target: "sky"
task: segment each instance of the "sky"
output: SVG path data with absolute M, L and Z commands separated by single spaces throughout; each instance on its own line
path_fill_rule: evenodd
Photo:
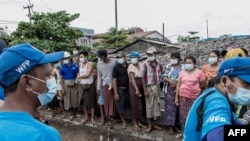
M 187 36 L 189 31 L 195 31 L 200 33 L 196 34 L 202 38 L 213 37 L 218 37 L 223 34 L 242 35 L 246 35 L 250 34 L 250 19 L 249 0 L 117 0 L 118 29 L 126 28 L 139 27 L 146 31 L 158 30 L 157 31 L 163 34 L 163 22 L 164 24 L 164 35 L 173 42 L 176 42 L 178 35 Z M 79 13 L 80 17 L 71 23 L 71 26 L 93 29 L 95 33 L 100 33 L 107 32 L 110 27 L 115 27 L 115 0 L 0 0 L 0 26 L 4 27 L 7 26 L 10 31 L 14 30 L 17 26 L 17 22 L 24 21 L 30 22 L 27 16 L 29 10 L 22 7 L 29 5 L 29 3 L 33 4 L 32 11 L 41 12 L 54 12 L 64 10 L 71 14 Z

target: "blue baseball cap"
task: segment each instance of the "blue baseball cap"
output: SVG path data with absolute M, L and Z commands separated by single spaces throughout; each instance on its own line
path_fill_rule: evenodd
M 23 43 L 25 44 L 20 44 L 4 49 L 1 55 L 0 56 L 0 83 L 3 87 L 7 87 L 14 83 L 16 81 L 21 77 L 21 75 L 28 73 L 31 69 L 38 65 L 56 62 L 62 59 L 64 55 L 63 51 L 47 54 L 45 54 L 41 51 L 34 47 L 28 43 Z
M 221 65 L 218 72 L 218 76 L 224 76 L 222 75 L 229 76 L 236 76 L 238 77 L 244 81 L 248 83 L 250 83 L 250 58 L 246 57 L 234 57 L 236 58 L 231 58 L 224 61 Z

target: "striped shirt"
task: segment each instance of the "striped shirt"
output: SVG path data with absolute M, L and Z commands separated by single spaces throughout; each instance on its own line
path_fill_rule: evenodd
M 160 74 L 161 76 L 163 69 L 163 65 L 158 61 L 160 60 L 156 60 L 156 66 L 153 66 L 153 63 L 149 62 L 151 61 L 146 60 L 143 64 L 142 71 L 142 75 L 144 79 L 147 86 L 150 85 L 159 85 L 160 81 Z

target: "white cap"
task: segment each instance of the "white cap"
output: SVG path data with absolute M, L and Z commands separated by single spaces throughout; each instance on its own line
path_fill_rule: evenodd
M 147 49 L 147 53 L 152 54 L 152 53 L 156 53 L 156 49 L 154 47 L 150 47 Z
M 70 53 L 65 51 L 64 54 L 64 58 L 70 57 Z

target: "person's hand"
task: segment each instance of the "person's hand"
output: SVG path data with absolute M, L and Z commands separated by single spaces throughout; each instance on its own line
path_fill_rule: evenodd
M 144 91 L 145 98 L 149 98 L 149 95 L 147 90 Z
M 114 100 L 118 101 L 119 100 L 119 96 L 116 92 L 114 95 Z
M 139 97 L 141 97 L 141 93 L 137 90 L 136 91 L 136 95 Z
M 178 98 L 175 98 L 175 103 L 178 107 L 179 105 L 179 103 Z
M 96 92 L 99 97 L 100 94 L 100 90 L 97 89 Z
M 62 89 L 62 95 L 65 96 L 66 94 L 66 93 L 65 89 Z
M 109 85 L 108 91 L 109 90 L 111 90 L 113 88 L 112 85 Z

